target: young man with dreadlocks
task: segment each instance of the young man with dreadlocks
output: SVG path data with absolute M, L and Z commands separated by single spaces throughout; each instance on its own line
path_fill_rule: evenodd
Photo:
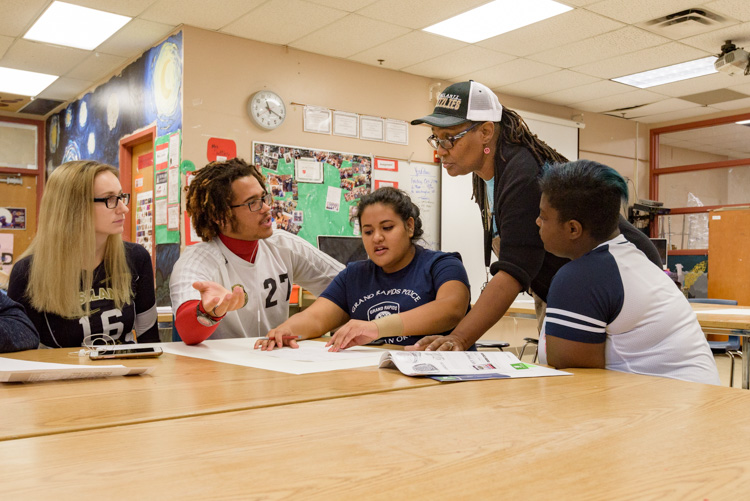
M 318 296 L 345 266 L 293 234 L 282 230 L 273 231 L 271 209 L 272 197 L 266 190 L 265 179 L 258 169 L 236 158 L 223 162 L 213 162 L 198 170 L 188 189 L 186 207 L 193 220 L 193 226 L 203 242 L 186 248 L 176 263 L 170 281 L 170 292 L 176 330 L 186 344 L 197 344 L 210 337 L 214 339 L 263 336 L 288 318 L 290 293 L 294 282 Z
M 450 85 L 439 96 L 432 114 L 413 121 L 412 125 L 425 123 L 433 127 L 428 142 L 435 150 L 449 176 L 473 175 L 474 197 L 480 208 L 485 232 L 485 265 L 489 266 L 493 247 L 499 259 L 491 267 L 493 276 L 473 308 L 449 336 L 422 338 L 413 349 L 444 350 L 466 350 L 500 319 L 521 291 L 531 291 L 535 297 L 538 320 L 543 320 L 546 297 L 553 275 L 567 260 L 545 252 L 535 221 L 539 210 L 540 191 L 538 183 L 545 164 L 565 162 L 565 158 L 534 135 L 516 112 L 502 107 L 497 97 L 488 87 L 471 80 Z M 623 234 L 661 268 L 661 263 L 657 250 L 645 235 L 621 217 L 619 225 Z

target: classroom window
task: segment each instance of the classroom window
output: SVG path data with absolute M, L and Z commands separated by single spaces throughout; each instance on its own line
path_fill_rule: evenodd
M 669 238 L 670 253 L 683 254 L 706 253 L 708 245 L 708 210 L 750 204 L 750 192 L 747 188 L 750 184 L 750 124 L 737 124 L 750 118 L 750 113 L 654 129 L 651 132 L 650 170 L 650 198 L 661 202 L 671 210 L 670 214 L 657 216 L 657 224 L 651 226 L 651 236 Z

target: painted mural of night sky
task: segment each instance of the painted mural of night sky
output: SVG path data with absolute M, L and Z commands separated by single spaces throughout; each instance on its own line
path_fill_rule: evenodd
M 68 160 L 91 159 L 118 166 L 119 139 L 152 124 L 156 124 L 158 137 L 182 128 L 181 92 L 182 88 L 182 32 L 178 32 L 157 46 L 144 53 L 140 58 L 125 68 L 120 75 L 101 85 L 47 120 L 48 139 L 46 147 L 47 173 Z

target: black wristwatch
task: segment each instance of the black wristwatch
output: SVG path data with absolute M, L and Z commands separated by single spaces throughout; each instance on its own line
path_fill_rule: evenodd
M 197 320 L 200 324 L 204 326 L 209 327 L 213 326 L 220 322 L 221 318 L 217 319 L 206 313 L 201 310 L 201 305 L 199 301 L 196 309 L 197 311 Z

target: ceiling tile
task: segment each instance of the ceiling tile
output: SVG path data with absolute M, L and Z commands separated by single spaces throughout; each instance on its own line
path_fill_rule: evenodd
M 288 44 L 333 22 L 347 15 L 345 11 L 338 10 L 311 4 L 301 0 L 271 0 L 224 27 L 220 31 L 241 37 L 276 44 Z
M 354 14 L 350 14 L 289 44 L 294 48 L 328 56 L 345 58 L 401 36 L 411 31 L 407 28 L 386 23 Z M 347 43 L 342 43 L 343 39 Z
M 42 14 L 48 4 L 48 0 L 3 0 L 2 5 L 2 11 L 0 15 L 0 35 L 15 37 L 23 35 L 31 26 L 38 16 Z
M 577 42 L 559 47 L 537 54 L 531 55 L 531 59 L 552 64 L 556 64 L 562 67 L 569 68 L 604 59 L 621 55 L 670 42 L 671 40 L 631 26 L 627 26 L 618 30 Z
M 599 80 L 598 78 L 567 70 L 563 70 L 543 75 L 501 87 L 500 92 L 508 94 L 526 97 L 531 97 L 550 93 L 555 91 L 592 83 Z
M 736 85 L 728 86 L 729 89 L 746 94 L 750 95 L 750 78 L 746 77 L 736 81 L 740 84 Z
M 643 117 L 637 117 L 636 121 L 643 123 L 658 123 L 696 117 L 709 114 L 716 113 L 721 110 L 711 107 L 697 107 L 699 108 L 694 108 L 659 114 Z
M 473 45 L 469 45 L 447 54 L 442 55 L 436 58 L 403 68 L 408 73 L 449 80 L 455 80 L 458 75 L 466 74 L 515 59 L 515 57 Z
M 671 42 L 666 44 L 590 63 L 572 68 L 575 71 L 607 79 L 623 76 L 706 57 L 710 55 L 710 53 L 675 42 Z
M 17 39 L 0 61 L 1 66 L 56 75 L 64 75 L 87 57 L 92 51 L 64 47 L 18 39 Z
M 502 52 L 518 56 L 524 56 L 540 52 L 598 35 L 621 28 L 623 24 L 584 10 L 576 9 L 513 31 L 479 42 L 478 45 Z M 575 29 L 570 28 L 575 25 Z
M 125 1 L 121 0 L 64 0 L 68 3 L 79 5 L 81 6 L 113 13 L 130 17 L 135 17 L 141 14 L 151 5 L 158 2 L 160 0 L 129 0 Z
M 2 58 L 6 52 L 13 42 L 15 40 L 12 37 L 0 36 L 0 59 L 3 59 Z
M 413 31 L 408 34 L 375 47 L 353 55 L 349 59 L 367 64 L 378 65 L 378 59 L 384 59 L 382 66 L 393 69 L 401 69 L 416 64 L 421 61 L 431 59 L 456 50 L 467 45 L 466 43 L 420 31 Z
M 744 77 L 740 76 L 731 76 L 725 73 L 718 72 L 712 74 L 667 84 L 656 86 L 651 88 L 652 91 L 669 96 L 675 97 L 724 88 L 740 83 Z
M 695 0 L 605 0 L 587 6 L 586 8 L 603 15 L 622 22 L 630 24 L 646 21 L 664 16 L 697 6 Z
M 77 65 L 75 69 L 65 74 L 66 77 L 82 80 L 97 81 L 111 74 L 117 69 L 122 66 L 127 62 L 127 58 L 123 57 L 96 52 L 89 55 L 84 61 Z
M 568 105 L 592 99 L 625 93 L 633 89 L 632 88 L 618 83 L 607 80 L 600 80 L 600 81 L 563 90 L 539 96 L 539 100 L 556 104 Z
M 367 6 L 377 1 L 378 0 L 307 0 L 308 2 L 332 8 L 349 12 L 354 12 Z
M 750 108 L 750 97 L 741 99 L 719 103 L 712 104 L 711 106 L 722 110 L 735 110 L 739 109 Z
M 707 51 L 716 55 L 720 53 L 722 44 L 727 40 L 731 40 L 735 42 L 738 47 L 744 47 L 749 53 L 750 51 L 750 22 L 746 22 L 741 24 L 731 26 L 700 35 L 683 39 L 681 43 Z
M 665 96 L 640 89 L 639 89 L 637 90 L 599 98 L 587 100 L 573 104 L 572 107 L 585 111 L 600 113 L 611 112 L 614 114 L 619 114 L 630 111 L 625 109 L 631 107 L 639 107 L 665 99 Z
M 170 25 L 186 24 L 197 27 L 212 30 L 216 30 L 226 26 L 239 17 L 244 15 L 264 2 L 261 0 L 159 0 L 139 16 L 142 19 Z M 267 20 L 261 21 L 264 25 Z
M 50 99 L 58 99 L 67 101 L 72 100 L 86 91 L 93 86 L 94 82 L 92 81 L 81 80 L 65 77 L 60 77 L 37 96 L 40 97 Z
M 514 59 L 514 60 L 489 68 L 466 74 L 456 78 L 456 80 L 462 81 L 471 79 L 480 82 L 494 90 L 506 85 L 536 77 L 542 75 L 551 74 L 559 70 L 560 68 L 524 59 Z
M 465 0 L 458 2 L 445 1 L 437 2 L 433 0 L 380 0 L 357 11 L 358 14 L 390 23 L 415 29 L 422 29 L 484 4 L 488 0 Z
M 144 47 L 151 47 L 164 38 L 175 29 L 175 26 L 158 23 L 140 19 L 134 19 L 127 24 L 114 35 L 101 44 L 97 49 L 98 52 L 125 57 L 133 57 L 139 55 L 144 52 Z
M 750 3 L 746 0 L 717 0 L 713 1 L 710 1 L 704 4 L 707 9 L 716 13 L 733 17 L 742 21 L 750 21 Z

